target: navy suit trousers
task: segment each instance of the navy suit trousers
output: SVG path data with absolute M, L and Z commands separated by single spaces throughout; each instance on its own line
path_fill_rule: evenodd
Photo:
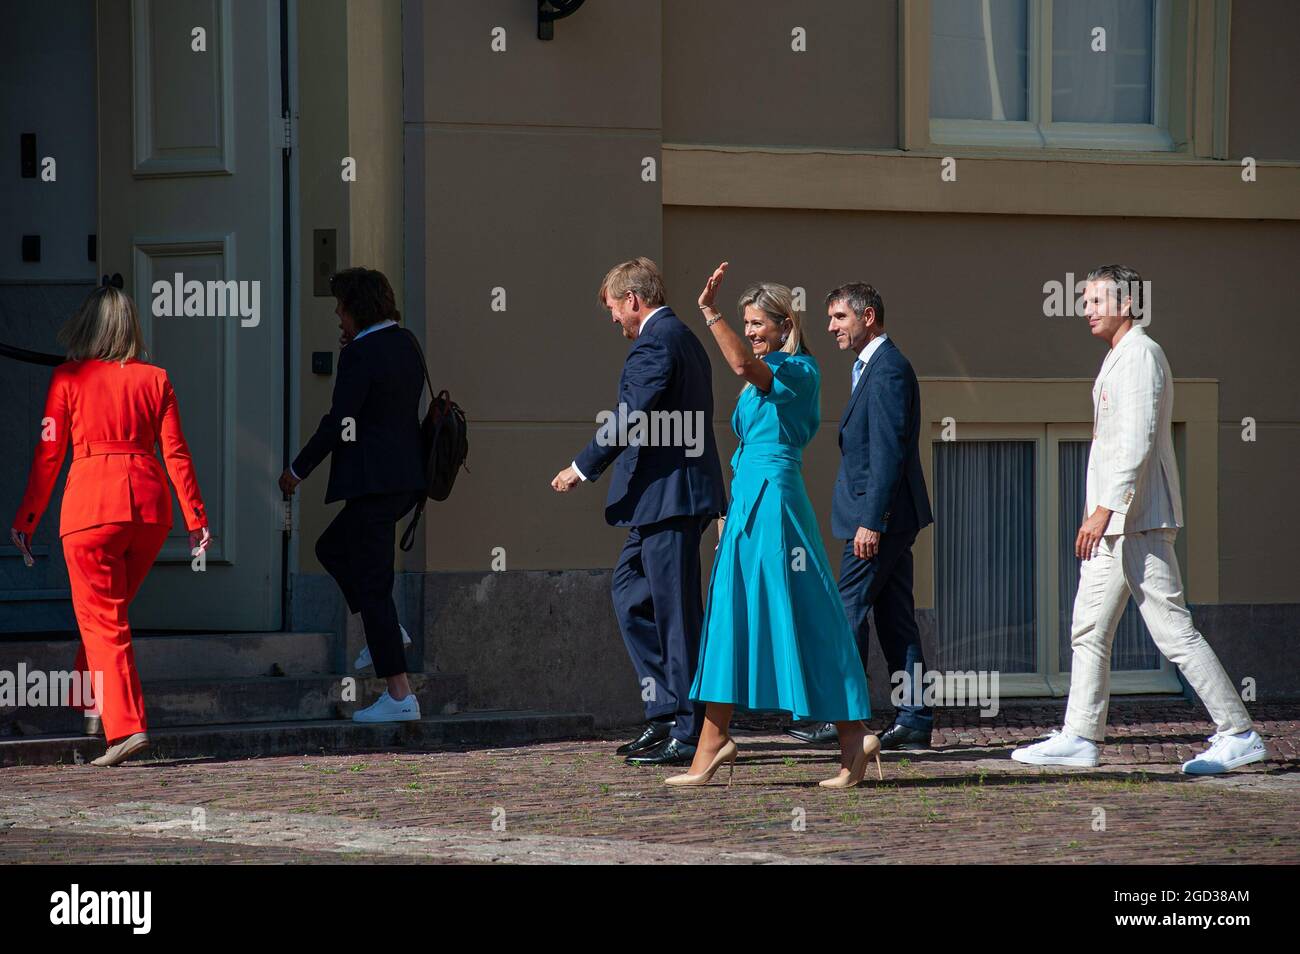
M 713 517 L 694 515 L 668 518 L 653 524 L 632 526 L 612 576 L 612 597 L 620 629 L 639 681 L 647 719 L 676 720 L 670 735 L 684 742 L 697 743 L 704 705 L 688 698 L 697 668 L 703 613 L 699 548 L 703 532 Z
M 874 609 L 877 633 L 891 678 L 902 671 L 907 688 L 918 672 L 923 675 L 925 665 L 913 600 L 913 566 L 912 547 L 918 531 L 882 534 L 877 555 L 868 561 L 854 555 L 852 540 L 847 540 L 842 558 L 839 587 L 846 614 L 854 632 L 864 672 L 868 666 L 870 631 L 868 614 Z M 933 711 L 922 705 L 896 705 L 895 723 L 911 728 L 928 731 L 932 728 Z M 921 702 L 924 683 L 916 683 L 902 697 Z

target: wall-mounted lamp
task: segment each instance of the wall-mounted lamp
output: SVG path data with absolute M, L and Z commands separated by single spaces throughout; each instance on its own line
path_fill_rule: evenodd
M 538 39 L 548 41 L 554 38 L 554 21 L 568 16 L 575 12 L 582 4 L 584 0 L 537 0 L 538 6 Z

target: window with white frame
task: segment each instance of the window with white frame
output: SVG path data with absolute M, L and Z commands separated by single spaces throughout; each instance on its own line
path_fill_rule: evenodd
M 1062 695 L 1069 690 L 1072 610 L 1080 572 L 1073 548 L 1083 515 L 1090 424 L 967 425 L 957 440 L 933 440 L 935 656 L 930 665 L 944 671 L 999 671 L 1001 692 L 1008 695 Z M 1179 692 L 1175 669 L 1159 654 L 1131 597 L 1115 633 L 1111 660 L 1112 688 L 1118 692 Z
M 1170 23 L 1170 0 L 931 0 L 930 137 L 933 143 L 1038 148 L 1086 148 L 1141 151 L 1168 151 L 1175 148 L 1168 127 Z
M 1087 463 L 1091 444 L 1088 440 L 1062 440 L 1057 441 L 1059 504 L 1057 508 L 1058 530 L 1056 538 L 1057 553 L 1058 619 L 1057 623 L 1059 671 L 1064 672 L 1071 670 L 1073 607 L 1079 584 L 1080 570 L 1074 551 L 1077 535 L 1085 513 Z M 1115 632 L 1111 656 L 1111 671 L 1160 670 L 1162 659 L 1131 595 Z
M 983 670 L 1010 673 L 1034 673 L 1040 671 L 1038 578 L 1040 574 L 1038 554 L 1036 444 L 1031 440 L 962 440 L 934 444 L 937 657 L 934 663 L 940 670 Z

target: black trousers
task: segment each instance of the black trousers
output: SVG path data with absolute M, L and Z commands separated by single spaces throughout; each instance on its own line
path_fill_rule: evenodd
M 655 524 L 632 526 L 612 576 L 612 595 L 616 617 L 640 685 L 646 719 L 675 719 L 671 736 L 694 745 L 698 739 L 705 705 L 688 698 L 697 667 L 704 606 L 701 587 L 700 540 L 712 517 L 695 515 L 670 518 Z
M 882 534 L 878 555 L 867 561 L 854 555 L 852 540 L 846 541 L 842 558 L 839 588 L 849 622 L 854 632 L 863 668 L 867 670 L 870 639 L 869 613 L 874 610 L 877 634 L 892 679 L 902 673 L 903 684 L 911 688 L 901 696 L 914 702 L 895 706 L 895 723 L 909 728 L 927 731 L 932 729 L 933 711 L 921 703 L 924 683 L 915 678 L 924 673 L 925 662 L 915 615 L 913 596 L 913 568 L 912 547 L 918 531 Z
M 315 549 L 318 559 L 340 588 L 351 613 L 361 615 L 366 639 L 377 676 L 384 677 L 405 673 L 407 669 L 397 613 L 393 597 L 396 524 L 418 504 L 422 491 L 368 495 L 347 500 L 343 508 L 318 539 Z

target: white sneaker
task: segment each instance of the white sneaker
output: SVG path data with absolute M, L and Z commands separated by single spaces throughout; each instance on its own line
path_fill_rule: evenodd
M 368 668 L 374 663 L 368 645 L 362 649 L 355 662 L 354 667 L 358 671 Z M 399 624 L 404 647 L 411 645 L 412 640 L 406 630 Z
M 1181 769 L 1185 774 L 1204 775 L 1220 774 L 1241 766 L 1264 760 L 1267 756 L 1266 748 L 1258 734 L 1253 730 L 1244 738 L 1231 735 L 1216 734 L 1207 739 L 1211 744 L 1210 748 L 1196 757 L 1184 763 Z
M 1053 731 L 1052 735 L 1044 741 L 1014 750 L 1011 755 L 1012 759 L 1025 764 L 1042 765 L 1056 765 L 1080 767 L 1096 767 L 1098 763 L 1098 747 L 1092 741 L 1060 731 Z
M 413 692 L 401 701 L 395 701 L 386 690 L 373 705 L 354 712 L 352 721 L 366 723 L 378 723 L 416 721 L 420 719 L 420 709 L 417 697 Z

